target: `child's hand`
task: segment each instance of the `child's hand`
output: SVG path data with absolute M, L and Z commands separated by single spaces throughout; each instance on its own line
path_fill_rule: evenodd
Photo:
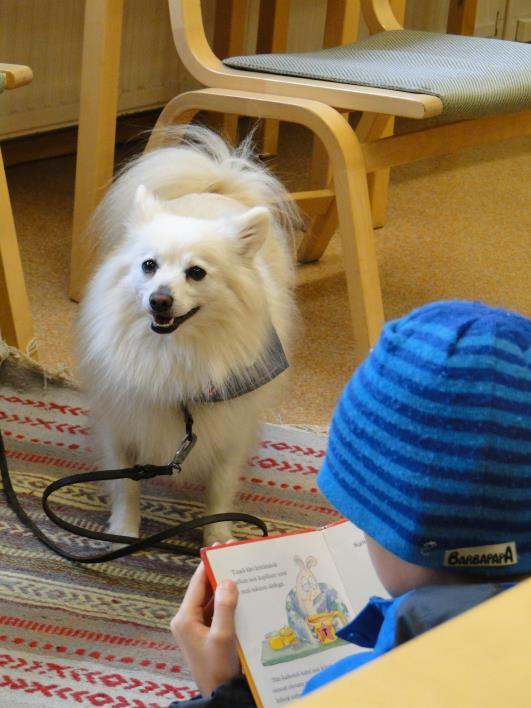
M 179 610 L 171 622 L 171 631 L 183 653 L 197 686 L 204 697 L 209 697 L 217 686 L 238 675 L 241 669 L 236 649 L 236 639 L 234 623 L 234 617 L 238 596 L 238 587 L 232 580 L 225 580 L 218 584 L 214 595 L 208 581 L 203 563 L 201 563 L 193 575 Z

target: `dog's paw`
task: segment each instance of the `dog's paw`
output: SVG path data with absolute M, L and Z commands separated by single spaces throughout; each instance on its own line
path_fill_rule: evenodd
M 121 525 L 115 525 L 109 524 L 108 529 L 108 533 L 114 535 L 127 537 L 135 539 L 139 538 L 139 531 L 134 527 L 129 527 Z M 109 550 L 115 551 L 123 548 L 130 545 L 126 543 L 114 542 L 109 542 Z
M 138 510 L 132 505 L 119 502 L 113 504 L 108 523 L 108 533 L 116 535 L 137 538 L 140 530 L 140 515 Z
M 206 527 L 203 532 L 203 544 L 206 546 L 211 546 L 215 544 L 225 544 L 229 542 L 234 542 L 235 540 L 232 535 L 232 524 L 229 522 L 220 522 L 222 523 L 211 524 Z
M 108 525 L 108 533 L 110 534 L 134 538 L 139 538 L 139 529 L 136 524 L 132 524 L 116 523 L 111 519 Z

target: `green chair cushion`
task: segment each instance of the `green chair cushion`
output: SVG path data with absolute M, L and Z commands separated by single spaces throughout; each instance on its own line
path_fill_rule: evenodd
M 443 104 L 443 115 L 448 118 L 471 118 L 495 113 L 516 111 L 531 107 L 531 45 L 509 41 L 408 30 L 397 30 L 378 33 L 355 43 L 313 52 L 241 56 L 228 58 L 223 62 L 228 66 L 239 69 L 418 93 L 438 96 Z

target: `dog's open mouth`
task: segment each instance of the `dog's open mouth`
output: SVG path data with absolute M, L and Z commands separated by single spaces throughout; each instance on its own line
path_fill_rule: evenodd
M 159 334 L 165 334 L 173 332 L 184 322 L 193 316 L 200 309 L 199 305 L 181 316 L 175 317 L 170 317 L 157 314 L 153 314 L 153 319 L 151 323 L 151 330 Z

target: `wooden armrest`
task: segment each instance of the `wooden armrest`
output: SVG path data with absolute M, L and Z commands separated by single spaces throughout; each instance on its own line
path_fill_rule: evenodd
M 14 64 L 0 63 L 0 72 L 4 73 L 6 78 L 6 82 L 5 89 L 13 89 L 31 82 L 33 78 L 33 71 L 27 66 Z
M 323 706 L 369 706 L 373 708 L 414 708 L 460 706 L 481 706 L 485 708 L 504 706 L 530 706 L 529 655 L 531 624 L 531 578 L 408 642 L 363 667 L 338 679 L 292 703 L 293 708 L 319 708 Z

